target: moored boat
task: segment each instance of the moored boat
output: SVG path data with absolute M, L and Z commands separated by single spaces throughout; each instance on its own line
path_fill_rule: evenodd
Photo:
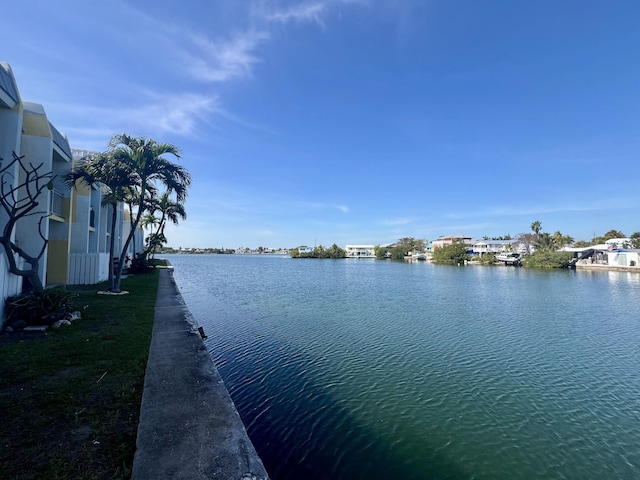
M 502 254 L 496 255 L 496 260 L 501 261 L 499 262 L 504 262 L 505 265 L 520 265 L 521 263 L 521 254 L 517 253 L 510 253 L 506 254 Z

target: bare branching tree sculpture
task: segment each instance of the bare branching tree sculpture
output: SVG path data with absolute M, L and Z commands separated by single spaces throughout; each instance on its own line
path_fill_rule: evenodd
M 13 151 L 13 159 L 5 166 L 0 158 L 0 203 L 7 217 L 6 222 L 2 227 L 0 241 L 7 259 L 10 273 L 25 278 L 35 293 L 42 293 L 44 289 L 39 273 L 39 263 L 46 250 L 48 240 L 43 230 L 49 213 L 46 209 L 38 208 L 42 193 L 45 189 L 51 190 L 54 177 L 53 172 L 43 172 L 43 163 L 35 166 L 24 161 L 24 156 L 19 156 Z M 33 216 L 39 216 L 38 225 L 38 234 L 42 241 L 42 247 L 33 255 L 28 253 L 15 243 L 12 239 L 17 223 L 21 220 Z M 22 258 L 29 268 L 21 268 L 18 264 L 16 256 Z M 13 172 L 16 164 L 19 166 L 18 179 L 17 183 Z

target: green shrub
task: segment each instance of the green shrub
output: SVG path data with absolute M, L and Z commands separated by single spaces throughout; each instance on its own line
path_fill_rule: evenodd
M 62 287 L 48 288 L 41 294 L 37 294 L 33 292 L 23 293 L 7 298 L 6 303 L 7 324 L 10 325 L 22 320 L 28 325 L 49 325 L 63 318 L 73 310 L 72 300 L 78 296 Z
M 531 268 L 568 268 L 568 267 L 574 255 L 570 252 L 555 251 L 548 249 L 540 249 L 529 255 L 524 257 L 523 262 L 523 266 Z
M 433 249 L 432 260 L 435 263 L 441 263 L 459 265 L 464 265 L 466 261 L 470 258 L 468 254 L 466 245 L 462 243 L 456 243 Z
M 144 253 L 140 253 L 133 259 L 129 268 L 128 269 L 128 273 L 133 274 L 139 274 L 148 273 L 152 271 L 155 266 L 155 261 L 148 259 Z

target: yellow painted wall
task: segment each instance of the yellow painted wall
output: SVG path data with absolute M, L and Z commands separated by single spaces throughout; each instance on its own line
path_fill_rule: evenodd
M 60 240 L 51 240 L 48 244 L 47 271 L 47 283 L 57 283 L 66 284 L 68 280 L 68 264 L 69 260 L 68 255 L 68 242 Z

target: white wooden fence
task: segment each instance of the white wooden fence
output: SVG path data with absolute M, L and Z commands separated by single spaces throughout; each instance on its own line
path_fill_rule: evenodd
M 95 284 L 108 279 L 108 267 L 109 255 L 105 253 L 86 254 L 80 253 L 71 253 L 69 259 L 69 278 L 68 283 L 71 285 L 86 285 Z
M 15 295 L 21 291 L 22 287 L 22 277 L 17 276 L 9 273 L 8 268 L 7 261 L 4 253 L 0 252 L 0 329 L 3 327 L 6 320 L 5 307 L 5 299 L 10 296 Z M 21 259 L 19 259 L 19 266 L 21 269 Z

